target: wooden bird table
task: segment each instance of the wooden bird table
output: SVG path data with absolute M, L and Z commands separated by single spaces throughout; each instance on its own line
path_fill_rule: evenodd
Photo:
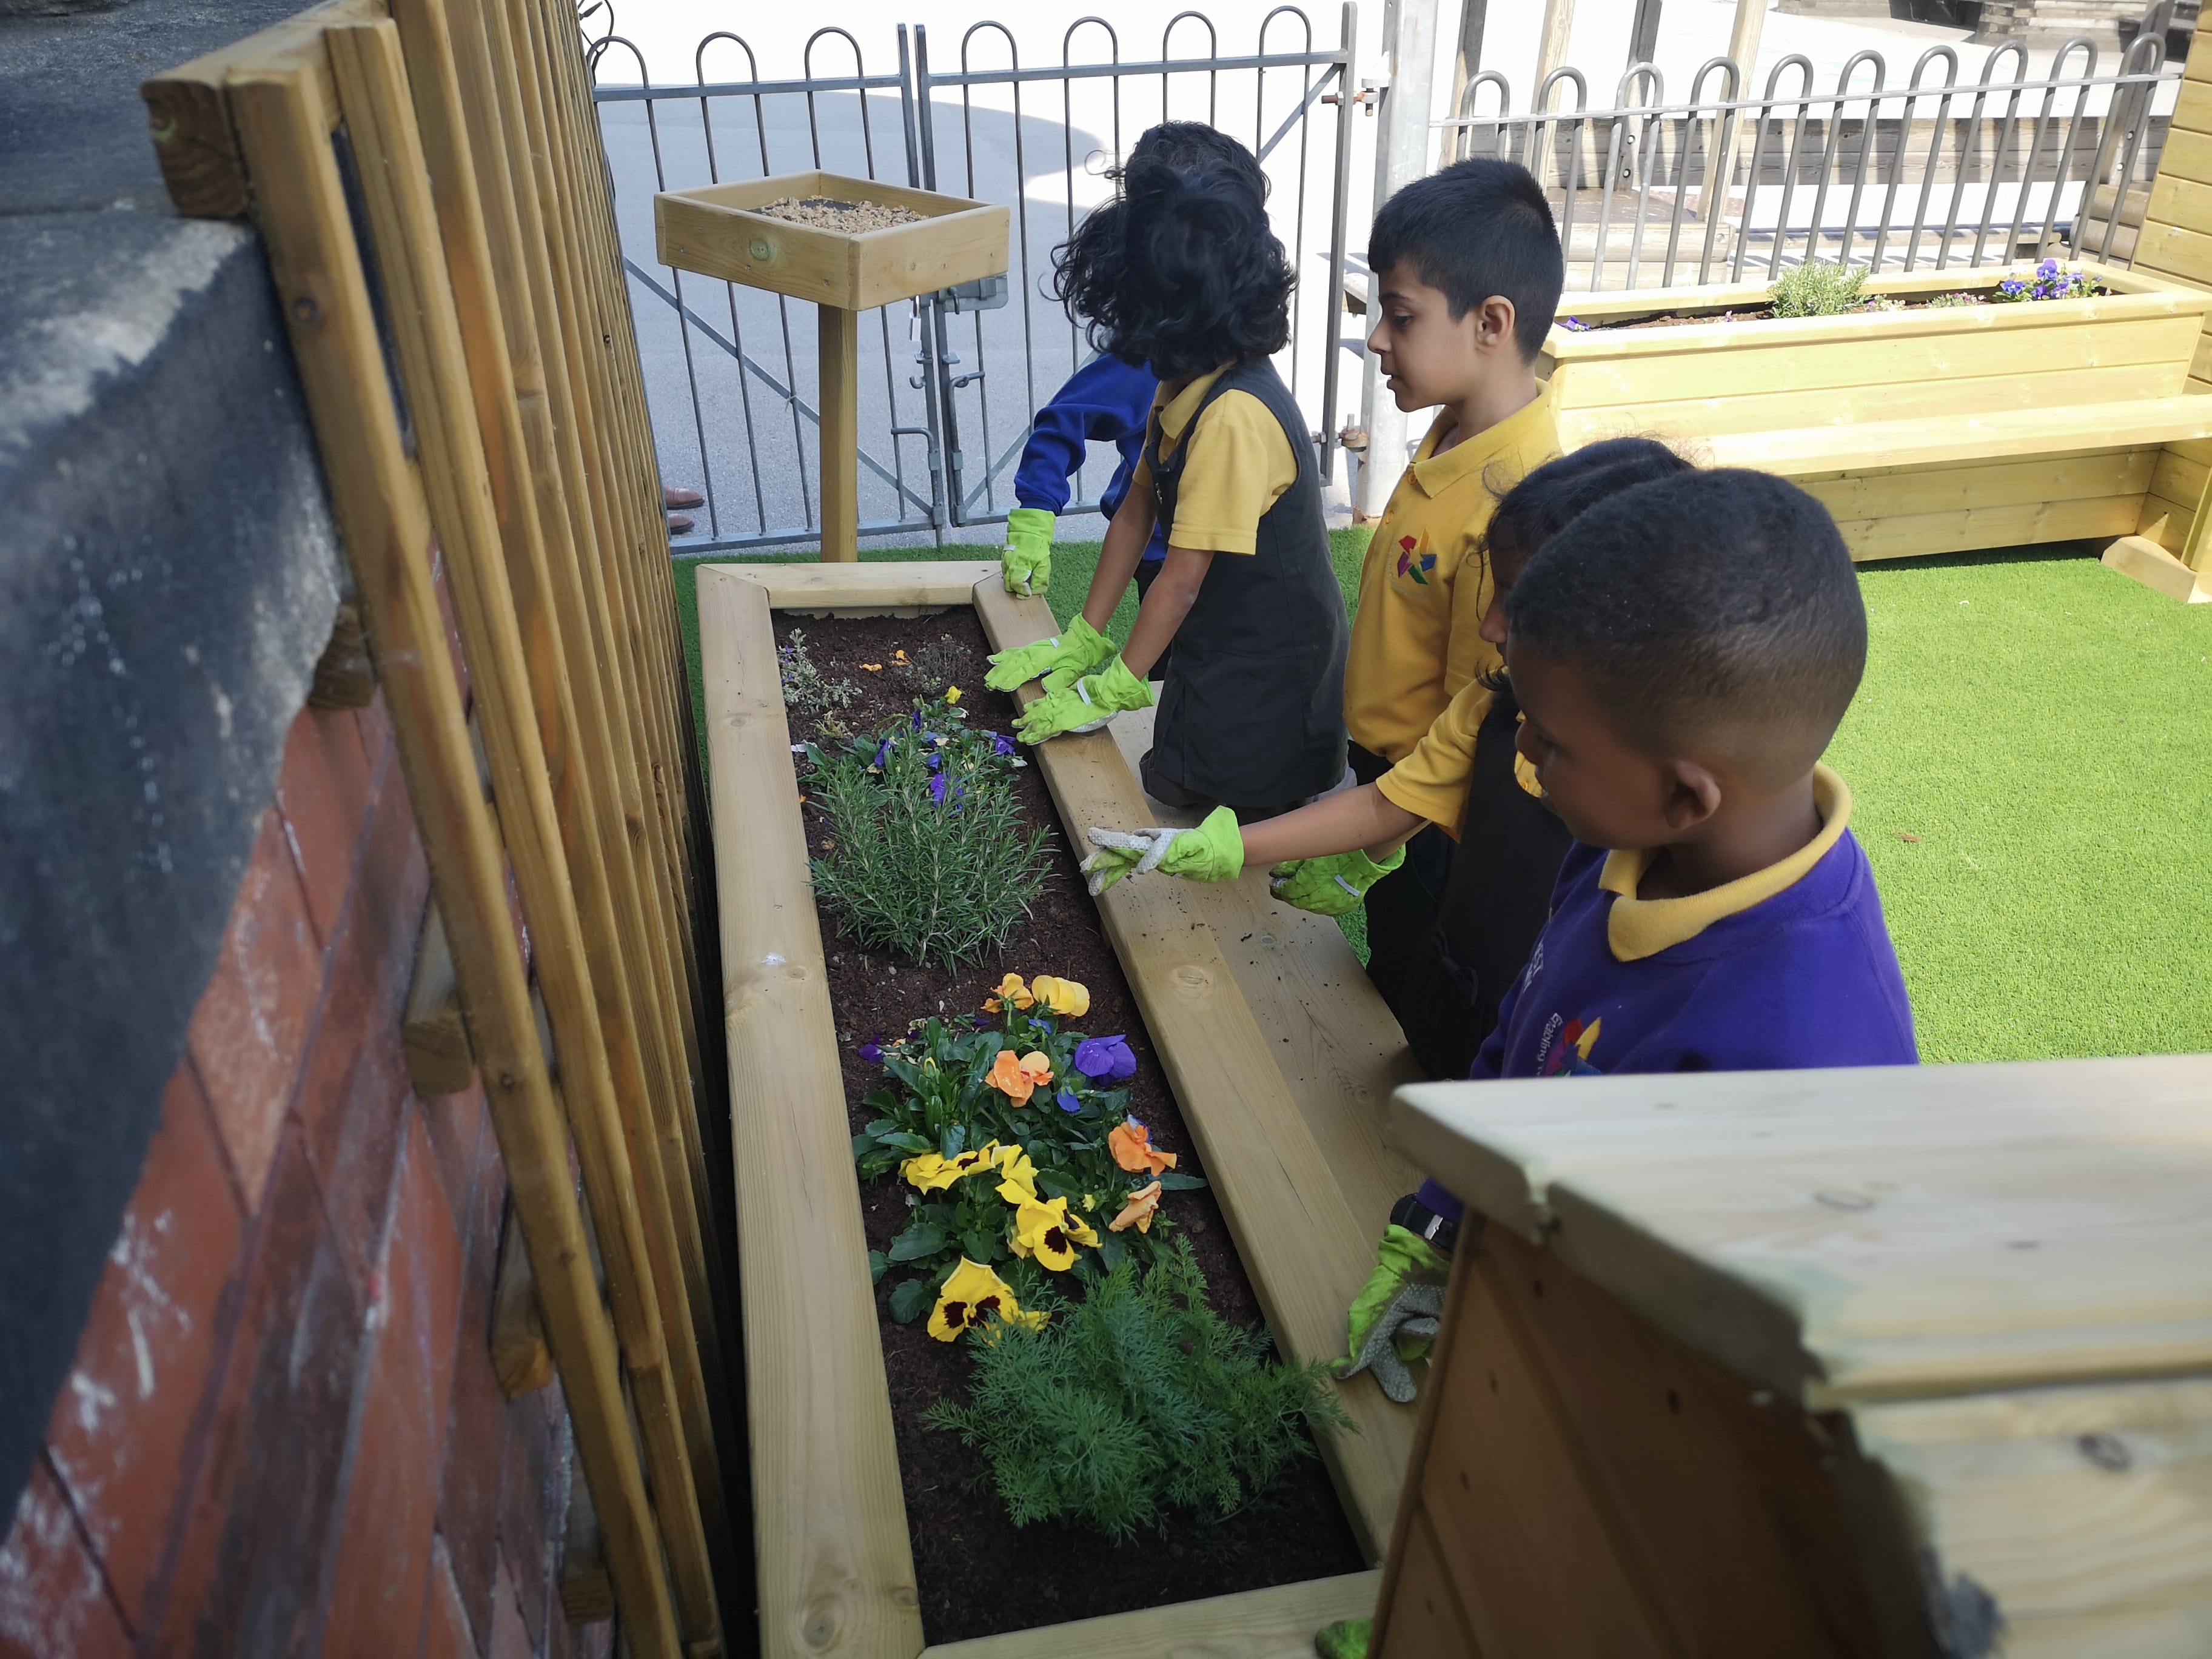
M 1001 205 L 817 170 L 660 193 L 654 198 L 658 257 L 669 266 L 814 302 L 817 305 L 822 556 L 827 562 L 858 559 L 858 313 L 1006 272 L 1008 264 L 1010 210 Z M 784 199 L 907 210 L 920 218 L 871 229 L 846 230 L 771 216 L 758 210 Z
M 1395 1094 L 1393 1143 L 1489 1218 L 1476 1243 L 1460 1245 L 1382 1591 L 1373 1659 L 1788 1655 L 1804 1659 L 2203 1656 L 2212 1638 L 2212 1055 L 2013 1064 L 1411 1085 Z

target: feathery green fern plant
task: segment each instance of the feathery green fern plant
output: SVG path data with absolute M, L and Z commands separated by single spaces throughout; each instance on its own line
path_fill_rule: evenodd
M 1084 1524 L 1120 1542 L 1164 1528 L 1176 1510 L 1226 1517 L 1262 1497 L 1297 1459 L 1313 1455 L 1307 1425 L 1349 1428 L 1322 1363 L 1299 1368 L 1271 1361 L 1267 1332 L 1226 1323 L 1206 1304 L 1206 1283 L 1187 1241 L 1177 1240 L 1141 1272 L 1133 1257 L 1091 1285 L 1080 1304 L 1040 1297 L 1051 1318 L 1041 1330 L 998 1324 L 970 1346 L 975 1365 L 965 1404 L 940 1400 L 924 1419 L 933 1428 L 956 1432 L 988 1463 L 988 1476 L 1018 1526 L 1048 1520 Z

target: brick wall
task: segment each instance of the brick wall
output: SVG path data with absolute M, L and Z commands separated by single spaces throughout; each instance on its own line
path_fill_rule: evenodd
M 211 979 L 198 1006 L 148 1154 L 0 1559 L 0 1659 L 296 1653 L 499 1659 L 608 1651 L 611 1626 L 570 1631 L 553 1595 L 568 1477 L 566 1416 L 558 1386 L 507 1401 L 492 1374 L 487 1335 L 507 1180 L 481 1091 L 426 1100 L 412 1094 L 399 1041 L 400 1012 L 426 906 L 428 878 L 381 703 L 359 712 L 300 714 Z

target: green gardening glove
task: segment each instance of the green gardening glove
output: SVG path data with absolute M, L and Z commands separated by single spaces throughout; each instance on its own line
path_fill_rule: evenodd
M 1443 1305 L 1447 1259 L 1413 1231 L 1394 1223 L 1386 1227 L 1376 1264 L 1347 1316 L 1348 1357 L 1335 1368 L 1342 1379 L 1370 1369 L 1388 1397 L 1402 1405 L 1414 1399 L 1415 1389 L 1407 1365 L 1429 1355 Z
M 988 659 L 992 665 L 985 678 L 988 688 L 1009 693 L 1022 684 L 1059 670 L 1072 670 L 1079 676 L 1095 671 L 1117 653 L 1112 641 L 1090 626 L 1079 614 L 1060 635 L 996 653 Z
M 1218 806 L 1194 828 L 1156 827 L 1121 832 L 1093 827 L 1087 830 L 1087 838 L 1097 850 L 1080 866 L 1094 897 L 1127 876 L 1157 871 L 1187 879 L 1212 882 L 1235 878 L 1243 872 L 1243 847 L 1241 830 L 1231 809 Z
M 1051 576 L 1050 547 L 1056 519 L 1052 512 L 1040 508 L 1016 507 L 1009 511 L 1007 520 L 1007 542 L 1002 551 L 1002 574 L 1006 592 L 1025 597 L 1047 590 Z
M 1335 1621 L 1316 1634 L 1314 1647 L 1320 1659 L 1366 1659 L 1371 1638 L 1372 1620 L 1370 1617 Z
M 1096 672 L 1063 684 L 1028 705 L 1015 720 L 1015 735 L 1024 743 L 1036 744 L 1059 735 L 1091 732 L 1103 726 L 1115 714 L 1151 707 L 1153 698 L 1150 684 L 1130 672 L 1116 653 Z
M 1359 906 L 1371 885 L 1402 865 L 1405 850 L 1401 845 L 1379 863 L 1359 849 L 1338 854 L 1291 861 L 1276 866 L 1271 872 L 1270 890 L 1273 896 L 1285 903 L 1322 915 L 1340 916 Z

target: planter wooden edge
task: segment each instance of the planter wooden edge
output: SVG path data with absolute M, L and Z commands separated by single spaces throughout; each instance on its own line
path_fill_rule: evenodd
M 1113 1656 L 1113 1659 L 1183 1659 L 1201 1652 L 1206 1659 L 1311 1659 L 1313 1637 L 1319 1629 L 1340 1620 L 1365 1616 L 1376 1608 L 1382 1575 L 1379 1569 L 1306 1581 L 1204 1600 L 928 1647 L 920 1659 L 1067 1659 L 1068 1656 Z
M 765 586 L 708 568 L 697 573 L 699 619 L 726 1025 L 761 1648 L 765 1659 L 800 1659 L 830 1649 L 854 1659 L 914 1659 L 923 1645 L 917 1593 L 820 933 L 807 881 L 805 830 L 790 773 L 789 739 Z
M 787 775 L 789 733 L 778 687 L 745 665 L 775 660 L 770 608 L 974 605 L 995 647 L 1047 636 L 1057 627 L 1044 601 L 1008 597 L 988 561 L 891 566 L 708 567 L 698 571 L 700 631 L 718 860 L 728 874 L 720 884 L 749 1391 L 763 1654 L 815 1654 L 824 1629 L 841 1628 L 839 1651 L 878 1659 L 913 1659 L 921 1650 L 913 1571 L 819 934 L 805 876 L 804 832 Z M 1373 1245 L 1291 1093 L 1211 930 L 1176 906 L 1170 884 L 1124 884 L 1101 908 L 1279 1343 L 1297 1360 L 1334 1358 L 1341 1351 L 1344 1311 L 1371 1263 Z M 1364 1553 L 1378 1561 L 1388 1541 L 1414 1419 L 1362 1376 L 1338 1390 L 1358 1433 L 1322 1437 L 1322 1451 Z M 1035 751 L 1065 825 L 1142 821 L 1145 799 L 1111 739 L 1097 733 Z M 1374 1106 L 1362 1127 L 1383 1181 L 1399 1167 L 1381 1151 L 1381 1112 L 1396 1072 L 1344 1084 Z
M 1277 1035 L 1263 1031 L 1207 920 L 1178 902 L 1174 881 L 1126 880 L 1097 901 L 1106 933 L 1127 976 L 1279 1348 L 1297 1363 L 1338 1358 L 1344 1350 L 1346 1311 L 1372 1267 L 1377 1228 L 1363 1225 L 1274 1058 Z M 1317 1437 L 1347 1515 L 1368 1559 L 1379 1561 L 1386 1551 L 1413 1435 L 1413 1413 L 1393 1403 L 1364 1376 L 1338 1389 L 1357 1432 Z M 1103 732 L 1059 739 L 1032 750 L 1070 839 L 1079 844 L 1087 825 L 1139 825 L 1150 818 L 1144 794 L 1111 737 Z M 1042 599 L 1014 599 L 994 578 L 978 583 L 973 598 L 988 638 L 1000 650 L 1053 635 L 1060 626 Z M 1370 1131 L 1379 1146 L 1381 1102 Z

